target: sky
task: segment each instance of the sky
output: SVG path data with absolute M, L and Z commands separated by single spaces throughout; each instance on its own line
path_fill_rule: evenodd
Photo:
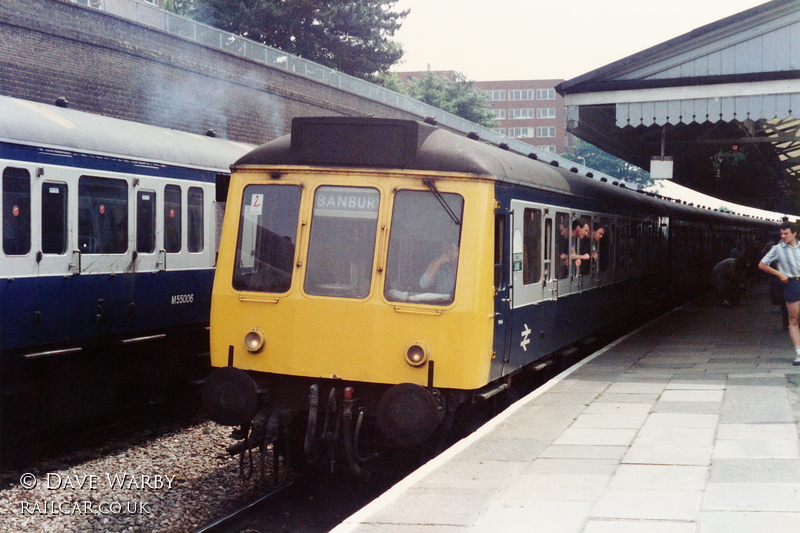
M 542 79 L 571 79 L 715 21 L 765 3 L 765 0 L 563 0 L 397 0 L 393 11 L 411 10 L 394 37 L 405 49 L 404 61 L 391 70 L 397 71 L 452 70 L 465 74 L 467 79 L 476 81 Z

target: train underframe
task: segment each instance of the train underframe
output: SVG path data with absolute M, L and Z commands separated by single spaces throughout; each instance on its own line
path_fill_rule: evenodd
M 73 443 L 79 445 L 84 435 L 140 417 L 158 414 L 167 408 L 189 405 L 199 399 L 199 385 L 210 370 L 207 324 L 146 332 L 135 338 L 99 337 L 85 343 L 69 343 L 43 347 L 32 355 L 30 350 L 4 353 L 0 365 L 2 396 L 0 400 L 0 454 L 4 465 L 12 465 L 29 460 L 49 451 L 67 448 Z
M 457 440 L 467 435 L 534 387 L 534 383 L 542 383 L 569 364 L 566 359 L 577 352 L 573 349 L 536 362 L 479 390 L 442 389 L 409 383 L 391 385 L 246 372 L 235 367 L 224 367 L 213 372 L 204 385 L 203 397 L 208 416 L 220 424 L 235 427 L 230 437 L 237 441 L 227 449 L 230 455 L 239 456 L 241 476 L 246 477 L 259 474 L 265 482 L 277 485 L 289 471 L 311 467 L 334 471 L 343 465 L 359 478 L 368 478 L 373 466 L 395 460 L 415 464 L 434 456 Z

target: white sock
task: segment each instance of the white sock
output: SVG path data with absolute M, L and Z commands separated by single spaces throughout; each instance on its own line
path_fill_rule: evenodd
M 795 348 L 797 356 L 798 357 L 800 357 L 800 346 L 796 346 Z

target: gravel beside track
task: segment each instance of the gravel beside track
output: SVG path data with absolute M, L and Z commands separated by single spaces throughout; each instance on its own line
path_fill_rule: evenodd
M 238 459 L 229 457 L 224 448 L 234 442 L 229 437 L 231 429 L 206 421 L 197 421 L 186 427 L 163 428 L 128 437 L 12 471 L 0 472 L 0 532 L 76 532 L 175 533 L 192 531 L 259 495 L 258 478 L 243 480 L 238 477 Z

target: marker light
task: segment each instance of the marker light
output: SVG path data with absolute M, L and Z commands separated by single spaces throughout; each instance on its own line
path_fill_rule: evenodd
M 244 343 L 247 350 L 252 353 L 258 353 L 263 350 L 266 344 L 266 337 L 263 331 L 259 328 L 253 328 L 245 335 Z
M 428 361 L 429 355 L 429 348 L 423 343 L 418 341 L 414 341 L 406 348 L 405 357 L 407 363 L 412 366 L 417 367 L 424 365 Z

